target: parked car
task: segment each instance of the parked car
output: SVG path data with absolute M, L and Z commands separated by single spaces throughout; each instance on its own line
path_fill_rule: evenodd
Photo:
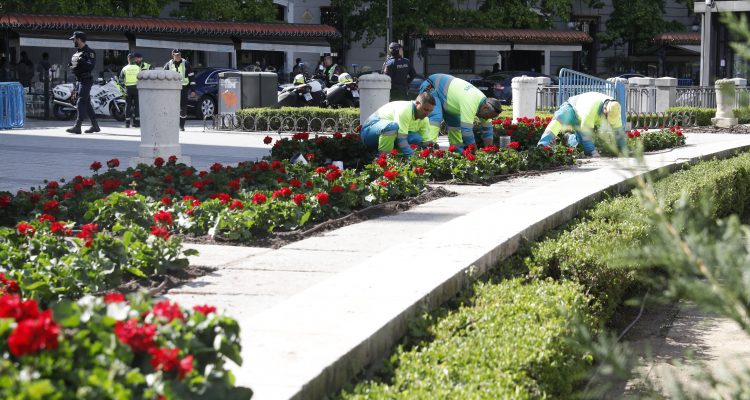
M 512 93 L 511 84 L 513 78 L 525 75 L 532 77 L 547 77 L 551 79 L 551 85 L 557 85 L 559 81 L 558 77 L 546 75 L 538 72 L 528 71 L 501 71 L 487 76 L 487 77 L 471 81 L 472 84 L 483 92 L 488 97 L 493 97 L 498 99 L 505 104 L 512 104 Z
M 207 68 L 197 73 L 195 77 L 195 96 L 188 95 L 188 112 L 189 112 L 200 118 L 208 117 L 212 116 L 218 112 L 218 105 L 217 101 L 218 97 L 219 78 L 219 74 L 223 72 L 238 72 L 238 70 L 229 68 Z

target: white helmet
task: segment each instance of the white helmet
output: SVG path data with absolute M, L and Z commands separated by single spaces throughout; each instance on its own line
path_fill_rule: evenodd
M 353 79 L 350 74 L 346 73 L 343 73 L 339 75 L 338 80 L 339 83 L 353 82 Z
M 297 74 L 294 78 L 293 83 L 296 84 L 303 84 L 305 83 L 305 79 L 303 74 Z

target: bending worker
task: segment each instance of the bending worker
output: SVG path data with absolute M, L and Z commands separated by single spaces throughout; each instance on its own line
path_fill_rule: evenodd
M 129 128 L 132 122 L 134 127 L 139 127 L 140 125 L 139 119 L 138 98 L 138 93 L 137 84 L 138 80 L 137 76 L 140 71 L 141 73 L 141 67 L 136 64 L 134 54 L 127 54 L 129 64 L 124 67 L 121 71 L 120 76 L 121 81 L 123 82 L 126 90 L 126 120 L 125 127 Z
M 501 102 L 494 98 L 487 98 L 482 92 L 467 81 L 445 74 L 432 74 L 421 85 L 420 92 L 430 92 L 435 98 L 435 108 L 429 116 L 430 132 L 423 140 L 428 143 L 437 141 L 441 123 L 444 119 L 448 128 L 449 143 L 457 146 L 460 151 L 466 146 L 476 143 L 473 130 L 475 117 L 481 119 L 483 146 L 491 146 L 494 141 L 494 132 L 491 120 L 496 118 L 501 112 Z
M 436 106 L 435 98 L 427 91 L 419 94 L 415 101 L 396 101 L 388 103 L 382 106 L 366 120 L 361 130 L 361 138 L 364 144 L 373 150 L 377 149 L 380 153 L 385 153 L 394 149 L 394 143 L 402 154 L 410 156 L 414 153 L 410 146 L 412 144 L 420 145 L 423 140 L 423 136 L 429 133 L 429 124 L 426 118 Z
M 587 92 L 567 99 L 556 112 L 539 141 L 537 146 L 549 146 L 555 143 L 558 135 L 564 130 L 570 130 L 574 131 L 568 137 L 568 146 L 574 147 L 580 142 L 583 147 L 585 155 L 599 157 L 599 153 L 596 149 L 593 140 L 593 133 L 596 128 L 600 132 L 611 130 L 614 134 L 617 144 L 622 150 L 626 145 L 621 116 L 621 105 L 610 96 L 596 92 Z

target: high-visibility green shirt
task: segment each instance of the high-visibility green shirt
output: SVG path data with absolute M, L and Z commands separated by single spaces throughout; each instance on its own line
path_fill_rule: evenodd
M 599 126 L 604 118 L 602 111 L 602 106 L 605 100 L 613 101 L 613 97 L 597 92 L 588 92 L 582 94 L 570 97 L 567 101 L 575 110 L 580 122 L 580 128 L 586 131 L 593 131 L 595 127 Z M 619 115 L 613 115 L 608 122 L 613 129 L 622 128 L 622 121 Z
M 448 113 L 460 116 L 461 129 L 463 138 L 469 135 L 473 136 L 474 122 L 480 107 L 486 100 L 486 96 L 472 84 L 459 78 L 454 78 L 449 84 L 444 108 Z M 484 137 L 488 133 L 492 138 L 492 123 L 490 119 L 480 120 Z
M 409 132 L 415 132 L 419 134 L 423 137 L 428 134 L 429 126 L 428 118 L 417 119 L 415 115 L 416 105 L 414 101 L 393 101 L 380 107 L 375 113 L 379 119 L 396 122 L 399 128 L 396 136 L 392 136 L 380 135 L 379 142 L 379 151 L 391 151 L 394 147 L 394 142 L 398 139 L 399 145 L 405 144 L 408 147 L 407 138 Z
M 137 76 L 141 69 L 138 65 L 134 64 L 131 64 L 124 66 L 121 72 L 121 76 L 123 79 L 125 86 L 132 86 L 136 85 L 138 80 Z

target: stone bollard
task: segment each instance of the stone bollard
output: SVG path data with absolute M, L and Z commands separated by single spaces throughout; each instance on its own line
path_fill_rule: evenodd
M 518 118 L 527 117 L 532 118 L 536 115 L 537 80 L 536 78 L 523 75 L 523 76 L 513 78 L 511 83 L 512 93 L 513 120 L 517 120 Z
M 149 70 L 138 73 L 138 80 L 139 104 L 141 127 L 141 142 L 138 156 L 131 159 L 130 166 L 135 166 L 140 163 L 152 164 L 155 158 L 160 157 L 166 160 L 172 155 L 177 156 L 179 162 L 190 164 L 190 157 L 182 156 L 179 141 L 180 92 L 182 88 L 181 77 L 177 72 L 165 70 Z
M 678 81 L 677 78 L 666 77 L 656 78 L 656 112 L 666 112 L 667 109 L 676 105 L 676 90 Z
M 379 108 L 389 102 L 390 98 L 391 79 L 388 75 L 374 73 L 361 76 L 358 82 L 358 86 L 360 93 L 360 123 L 364 124 L 368 117 L 374 113 Z
M 717 106 L 716 111 L 716 117 L 711 119 L 712 124 L 719 127 L 728 128 L 737 125 L 738 121 L 734 116 L 734 112 L 736 92 L 735 82 L 730 79 L 720 79 L 715 82 L 716 96 L 716 102 Z
M 646 77 L 642 78 L 638 77 L 629 78 L 629 83 L 631 87 L 636 89 L 636 95 L 633 99 L 635 103 L 633 107 L 637 112 L 646 113 L 651 113 L 655 112 L 656 106 L 656 98 L 655 79 Z
M 747 79 L 741 78 L 731 78 L 730 80 L 735 83 L 736 91 L 736 96 L 735 109 L 750 106 L 750 98 L 748 97 L 747 84 Z

